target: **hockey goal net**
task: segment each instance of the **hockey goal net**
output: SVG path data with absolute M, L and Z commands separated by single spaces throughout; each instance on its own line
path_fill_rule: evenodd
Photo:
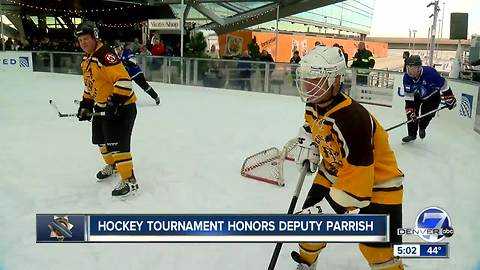
M 283 186 L 285 185 L 283 174 L 283 165 L 285 160 L 294 161 L 294 151 L 296 147 L 298 138 L 294 138 L 287 142 L 281 152 L 277 147 L 272 147 L 257 153 L 246 158 L 241 169 L 241 175 L 248 178 L 276 185 Z

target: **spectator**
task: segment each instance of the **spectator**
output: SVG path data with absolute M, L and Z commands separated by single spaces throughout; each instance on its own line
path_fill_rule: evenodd
M 39 45 L 39 50 L 42 51 L 46 51 L 50 50 L 51 46 L 50 39 L 47 37 L 43 37 Z
M 24 51 L 31 51 L 32 49 L 32 48 L 29 42 L 27 41 L 29 40 L 25 40 L 22 44 L 22 45 L 19 49 L 19 50 Z
M 402 56 L 404 60 L 403 72 L 405 73 L 407 71 L 406 68 L 406 61 L 410 56 L 410 55 L 409 51 L 404 51 L 403 54 L 403 56 Z
M 160 39 L 156 38 L 154 38 L 153 42 L 153 46 L 151 50 L 152 55 L 157 56 L 163 56 L 165 53 L 165 47 L 163 43 Z
M 208 54 L 210 57 L 211 58 L 219 58 L 219 52 L 216 48 L 215 44 L 212 44 L 208 53 Z M 248 52 L 247 50 L 247 54 L 248 56 Z M 243 53 L 242 56 L 243 58 Z
M 139 50 L 139 54 L 141 55 L 145 55 L 150 56 L 153 54 L 148 50 L 147 46 L 142 44 L 141 46 L 140 44 Z
M 177 56 L 177 57 L 181 56 L 181 42 L 177 42 L 175 45 L 175 47 L 173 49 L 173 56 Z
M 5 50 L 12 50 L 13 48 L 13 42 L 12 38 L 9 37 L 5 43 Z
M 301 60 L 300 55 L 299 57 L 299 52 L 297 51 L 295 51 L 291 59 L 290 58 L 290 63 L 293 64 L 298 64 Z
M 264 49 L 261 54 L 260 57 L 260 61 L 267 62 L 266 64 L 265 62 L 265 69 L 261 71 L 262 80 L 265 80 L 265 75 L 266 75 L 265 71 L 267 68 L 268 65 L 269 69 L 269 80 L 271 77 L 271 75 L 274 69 L 274 65 L 270 64 L 270 62 L 274 62 L 272 55 L 266 50 Z M 266 88 L 264 91 L 268 91 Z
M 132 44 L 131 43 L 131 47 L 130 50 L 135 54 L 139 53 L 139 52 L 141 45 L 138 38 L 134 38 L 134 40 Z
M 51 48 L 49 48 L 53 51 L 62 51 L 60 44 L 56 38 L 55 40 L 53 40 L 51 44 Z
M 165 44 L 165 55 L 168 56 L 174 56 L 174 50 L 172 46 L 171 42 L 167 42 L 163 43 Z
M 20 40 L 16 40 L 14 41 L 13 50 L 17 51 L 21 50 L 21 48 L 23 45 L 21 41 Z
M 366 50 L 365 43 L 363 42 L 359 42 L 358 45 L 358 49 L 356 53 L 353 58 L 353 62 L 351 66 L 353 68 L 358 68 L 357 72 L 358 74 L 356 78 L 357 80 L 357 84 L 361 84 L 366 85 L 368 84 L 368 74 L 371 72 L 367 69 L 371 69 L 373 68 L 375 64 L 375 60 L 371 51 L 367 49 Z
M 290 63 L 293 64 L 299 64 L 299 63 L 301 60 L 300 56 L 298 51 L 295 51 L 292 58 L 290 59 Z M 292 66 L 291 69 L 291 74 L 293 79 L 292 84 L 294 86 L 296 86 L 296 80 L 295 82 L 296 74 L 296 67 Z
M 342 52 L 344 56 L 346 66 L 348 66 L 348 55 L 344 50 L 343 46 L 342 46 L 337 43 L 336 42 L 333 46 L 333 47 L 337 47 L 340 48 L 340 49 Z
M 272 55 L 266 50 L 264 49 L 262 52 L 261 57 L 260 55 L 260 60 L 266 62 L 274 62 Z
M 250 76 L 251 78 L 251 63 L 249 62 L 243 62 L 246 61 L 251 61 L 251 58 L 247 49 L 243 51 L 242 56 L 238 59 L 241 60 L 238 64 L 237 67 L 240 71 L 240 80 L 241 88 L 244 90 L 251 91 Z M 212 47 L 214 46 L 213 44 Z
M 346 66 L 348 66 L 348 63 L 349 57 L 348 53 L 346 53 L 343 46 L 338 47 L 341 49 L 344 55 Z

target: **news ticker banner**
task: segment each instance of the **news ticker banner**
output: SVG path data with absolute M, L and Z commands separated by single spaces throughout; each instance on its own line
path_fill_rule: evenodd
M 449 247 L 448 243 L 438 243 L 434 244 L 426 243 L 403 243 L 405 244 L 394 245 L 394 256 L 410 258 L 449 258 Z
M 36 214 L 36 220 L 37 242 L 183 242 L 323 242 L 389 242 L 389 217 L 385 215 L 335 215 L 331 214 L 309 215 L 96 215 L 66 215 Z

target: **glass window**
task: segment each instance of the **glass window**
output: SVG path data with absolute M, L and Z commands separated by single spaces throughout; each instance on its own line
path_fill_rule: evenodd
M 0 15 L 2 16 L 2 20 L 4 24 L 17 30 L 17 29 L 14 25 L 5 15 Z
M 329 28 L 338 28 L 342 30 L 354 31 L 369 32 L 373 15 L 374 7 L 374 0 L 359 1 L 357 0 L 346 0 L 346 1 L 334 4 L 295 15 L 292 17 L 311 20 L 311 24 L 318 25 L 325 25 Z

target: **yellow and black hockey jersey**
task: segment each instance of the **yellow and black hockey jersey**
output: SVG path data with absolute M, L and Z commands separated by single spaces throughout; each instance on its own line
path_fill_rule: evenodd
M 96 107 L 103 108 L 109 99 L 121 105 L 126 105 L 136 102 L 136 97 L 132 87 L 132 83 L 130 78 L 121 61 L 115 53 L 111 51 L 108 47 L 103 45 L 101 42 L 97 42 L 95 52 L 89 55 L 85 54 L 82 60 L 81 65 L 85 87 L 83 97 L 84 100 L 94 100 Z
M 394 154 L 388 143 L 388 134 L 373 116 L 362 106 L 348 96 L 341 93 L 334 98 L 333 103 L 326 109 L 319 108 L 316 104 L 306 104 L 304 129 L 312 134 L 312 138 L 318 145 L 320 153 L 323 159 L 315 179 L 315 183 L 330 188 L 329 197 L 341 206 L 348 209 L 366 207 L 370 202 L 381 204 L 401 204 L 403 193 L 403 174 L 398 168 Z

